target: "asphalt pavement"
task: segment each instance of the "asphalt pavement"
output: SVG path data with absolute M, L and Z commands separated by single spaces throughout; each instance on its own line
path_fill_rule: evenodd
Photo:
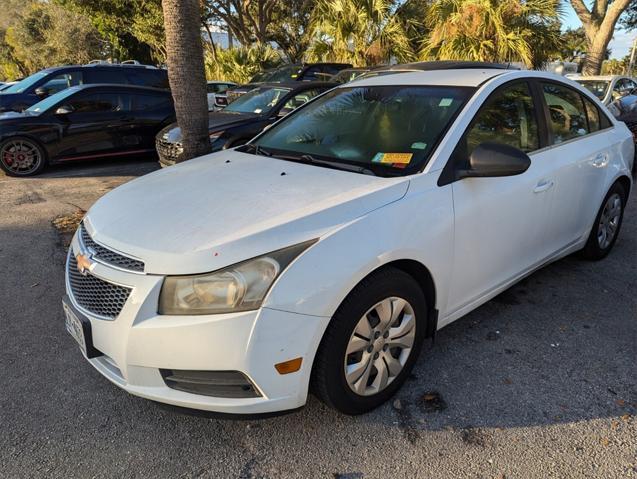
M 311 397 L 305 408 L 293 414 L 264 420 L 226 420 L 186 415 L 125 393 L 101 376 L 83 358 L 72 338 L 65 331 L 60 300 L 64 292 L 64 239 L 52 224 L 54 219 L 88 209 L 95 200 L 115 186 L 157 168 L 153 161 L 115 162 L 110 161 L 53 168 L 34 179 L 14 179 L 0 175 L 0 467 L 0 477 L 121 478 L 329 478 L 352 479 L 389 477 L 448 478 L 637 478 L 637 194 L 631 197 L 620 238 L 610 256 L 601 262 L 587 262 L 573 256 L 546 267 L 438 333 L 436 340 L 420 357 L 413 374 L 394 401 L 369 414 L 357 417 L 342 416 Z

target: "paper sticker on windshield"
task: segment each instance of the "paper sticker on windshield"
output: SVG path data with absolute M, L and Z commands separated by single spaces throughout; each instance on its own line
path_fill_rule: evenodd
M 440 100 L 439 107 L 447 107 L 451 105 L 453 101 L 453 99 L 451 98 L 444 98 Z
M 427 143 L 421 142 L 416 142 L 411 145 L 411 149 L 421 150 L 425 150 L 427 146 Z
M 413 156 L 413 153 L 377 153 L 372 160 L 373 163 L 389 164 L 394 167 L 403 168 L 407 166 L 410 162 Z

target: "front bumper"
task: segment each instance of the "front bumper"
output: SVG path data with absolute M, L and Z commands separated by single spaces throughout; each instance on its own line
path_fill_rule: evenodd
M 88 360 L 96 369 L 113 383 L 132 394 L 171 405 L 224 413 L 257 414 L 295 409 L 305 404 L 313 359 L 328 319 L 265 308 L 255 311 L 227 314 L 196 316 L 158 316 L 157 308 L 163 277 L 124 271 L 96 262 L 90 273 L 103 280 L 132 288 L 131 293 L 118 316 L 112 320 L 101 319 L 80 307 L 74 298 L 67 275 L 66 287 L 71 303 L 90 320 L 93 346 L 104 355 Z M 169 388 L 160 374 L 160 369 L 210 371 L 239 371 L 249 379 L 262 396 L 251 398 L 227 398 L 198 395 Z M 277 372 L 274 365 L 298 357 L 303 357 L 301 369 L 294 373 L 282 375 Z M 80 251 L 76 236 L 72 242 L 70 255 Z

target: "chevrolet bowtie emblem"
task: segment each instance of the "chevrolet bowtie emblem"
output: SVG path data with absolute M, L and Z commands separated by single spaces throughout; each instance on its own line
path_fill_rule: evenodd
M 86 275 L 93 265 L 93 263 L 88 255 L 82 254 L 76 254 L 77 269 L 82 275 Z

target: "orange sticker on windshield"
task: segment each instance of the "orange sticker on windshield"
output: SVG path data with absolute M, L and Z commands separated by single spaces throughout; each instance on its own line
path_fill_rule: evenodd
M 390 164 L 395 167 L 402 168 L 406 167 L 410 162 L 413 156 L 413 153 L 377 153 L 371 161 L 375 163 Z

